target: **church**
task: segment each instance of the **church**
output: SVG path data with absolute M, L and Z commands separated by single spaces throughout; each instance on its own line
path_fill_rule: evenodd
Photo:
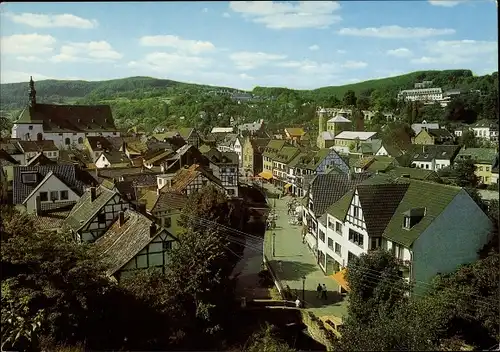
M 116 128 L 112 115 L 111 109 L 109 105 L 73 105 L 39 104 L 36 100 L 36 95 L 35 84 L 31 76 L 29 86 L 29 101 L 28 105 L 21 113 L 17 121 L 13 124 L 11 137 L 29 141 L 40 140 L 53 140 L 56 145 L 60 148 L 66 148 L 73 146 L 79 148 L 83 148 L 83 142 L 86 136 L 101 136 L 105 137 L 120 136 L 120 132 Z

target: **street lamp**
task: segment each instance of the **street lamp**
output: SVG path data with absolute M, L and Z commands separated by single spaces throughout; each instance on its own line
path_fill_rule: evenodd
M 273 235 L 273 240 L 272 244 L 273 242 L 272 249 L 272 254 L 274 258 L 275 256 L 275 241 L 276 235 L 273 231 L 272 237 Z
M 302 296 L 303 306 L 305 306 L 305 284 L 306 278 L 304 275 L 302 278 Z

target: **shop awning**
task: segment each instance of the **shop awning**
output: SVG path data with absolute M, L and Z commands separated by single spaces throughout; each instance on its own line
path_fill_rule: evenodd
M 290 188 L 292 185 L 291 184 L 287 184 L 283 187 L 286 189 Z
M 273 178 L 273 177 L 272 173 L 266 171 L 262 171 L 264 172 L 259 173 L 259 176 L 267 180 L 269 180 Z
M 338 272 L 331 276 L 341 287 L 347 291 L 349 291 L 350 290 L 348 286 L 347 282 L 345 278 L 346 270 L 348 269 L 342 269 L 342 270 Z

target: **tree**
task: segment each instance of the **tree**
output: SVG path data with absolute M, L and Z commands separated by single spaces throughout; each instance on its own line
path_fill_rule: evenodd
M 243 348 L 243 352 L 292 352 L 296 351 L 293 349 L 279 338 L 274 330 L 274 326 L 267 324 L 258 331 L 253 334 L 249 339 L 247 343 L 248 345 Z
M 472 130 L 468 129 L 464 130 L 461 137 L 460 138 L 460 144 L 461 144 L 465 147 L 470 148 L 474 148 L 478 146 L 478 142 Z
M 357 99 L 354 91 L 350 90 L 349 90 L 344 94 L 343 101 L 344 106 L 348 107 L 352 107 L 356 106 L 356 103 Z
M 451 170 L 450 176 L 454 179 L 456 184 L 461 187 L 475 188 L 479 183 L 479 177 L 475 174 L 476 168 L 473 160 L 469 159 L 464 159 L 466 160 L 461 160 L 457 161 Z

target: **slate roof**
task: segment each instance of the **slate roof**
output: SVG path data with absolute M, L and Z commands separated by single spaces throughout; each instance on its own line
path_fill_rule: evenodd
M 213 163 L 217 165 L 238 165 L 239 161 L 237 152 L 221 152 L 214 148 L 213 149 L 204 155 Z
M 82 170 L 77 166 L 73 164 L 63 164 L 58 164 L 35 166 L 14 166 L 13 189 L 13 204 L 22 204 L 25 200 L 37 186 L 39 183 L 33 184 L 23 183 L 22 174 L 26 172 L 33 173 L 37 173 L 38 183 L 48 175 L 51 172 L 77 194 L 80 195 L 84 192 L 84 188 L 87 186 L 95 185 L 96 181 L 86 171 Z
M 409 180 L 409 186 L 403 198 L 396 209 L 392 218 L 385 230 L 383 236 L 406 247 L 410 247 L 413 243 L 425 230 L 442 212 L 463 188 L 438 183 L 413 180 Z M 402 229 L 403 223 L 404 213 L 411 209 L 425 207 L 426 211 L 425 216 L 414 226 L 410 229 Z
M 381 147 L 383 146 L 386 151 L 387 151 L 388 155 L 396 158 L 401 156 L 403 154 L 401 148 L 398 147 L 394 145 L 384 142 L 383 141 Z
M 360 141 L 364 141 L 373 137 L 376 135 L 376 132 L 356 131 L 343 131 L 334 138 L 338 139 L 342 139 L 351 140 L 359 139 Z
M 262 153 L 263 149 L 264 150 L 271 140 L 272 139 L 266 138 L 253 138 L 249 140 L 255 152 L 256 151 Z
M 172 150 L 166 150 L 156 154 L 156 155 L 148 159 L 144 159 L 144 163 L 147 164 L 155 164 L 157 165 L 171 156 L 175 152 Z
M 43 121 L 43 130 L 46 132 L 66 132 L 64 131 L 79 132 L 112 131 L 117 130 L 113 119 L 111 109 L 109 105 L 67 105 L 41 104 L 37 103 L 32 107 L 28 107 L 23 110 L 20 117 L 16 123 L 27 123 L 39 121 Z
M 321 216 L 329 206 L 336 202 L 350 190 L 353 189 L 358 184 L 366 180 L 371 175 L 364 173 L 353 174 L 333 173 L 327 174 L 319 174 L 314 177 L 309 186 L 309 191 L 312 195 L 313 203 L 313 211 L 316 216 Z
M 412 154 L 412 160 L 414 161 L 429 162 L 435 159 L 444 160 L 448 160 L 453 161 L 462 146 L 457 145 L 416 145 L 416 144 L 412 146 L 410 153 Z
M 489 127 L 490 128 L 494 127 L 498 127 L 498 124 L 495 124 L 493 121 L 485 119 L 481 119 L 472 125 L 472 128 L 485 128 Z
M 38 141 L 19 141 L 17 142 L 21 150 L 25 152 L 25 153 L 29 152 L 50 151 L 57 151 L 59 150 L 56 146 L 53 140 L 44 140 Z
M 422 129 L 422 128 L 433 129 L 439 129 L 440 127 L 438 123 L 414 123 L 416 124 L 412 124 L 411 127 L 415 133 L 416 136 Z
M 323 148 L 314 153 L 314 154 L 307 165 L 306 166 L 307 169 L 313 170 L 315 171 L 324 160 L 330 153 L 336 153 L 333 149 L 325 148 Z
M 103 186 L 96 187 L 96 198 L 92 203 L 90 200 L 90 189 L 86 191 L 75 205 L 66 219 L 65 224 L 69 226 L 75 232 L 79 230 L 87 223 L 94 218 L 97 213 L 117 194 L 117 192 L 108 188 Z
M 492 165 L 496 157 L 497 153 L 496 148 L 467 148 L 463 147 L 457 155 L 457 159 L 471 159 L 479 163 Z
M 367 228 L 367 232 L 372 236 L 378 237 L 381 236 L 403 198 L 409 186 L 409 183 L 390 183 L 392 184 L 366 185 L 358 185 L 357 188 L 359 199 L 363 211 L 363 215 Z
M 58 230 L 62 228 L 65 220 L 69 214 L 73 205 L 72 203 L 70 206 L 71 207 L 61 208 L 54 211 L 43 212 L 42 214 L 38 215 L 32 215 L 31 217 L 33 221 L 34 227 L 39 230 L 43 230 L 47 231 Z
M 394 167 L 387 171 L 387 174 L 393 177 L 403 177 L 404 175 L 408 175 L 410 179 L 421 180 L 429 180 L 438 181 L 440 176 L 434 171 L 420 168 L 400 167 Z
M 442 128 L 438 129 L 428 129 L 428 134 L 436 138 L 445 138 L 452 139 L 453 137 L 453 136 L 447 129 Z
M 9 155 L 16 155 L 23 154 L 23 153 L 20 149 L 17 143 L 17 141 L 4 141 L 0 142 L 0 149 L 2 149 L 6 151 Z
M 156 227 L 154 235 L 150 235 L 150 227 L 153 221 L 144 215 L 132 210 L 127 210 L 124 214 L 124 223 L 121 227 L 118 219 L 113 223 L 103 236 L 96 241 L 94 245 L 99 253 L 108 260 L 111 266 L 107 271 L 108 275 L 113 275 L 132 259 L 152 241 L 157 235 L 166 230 L 160 227 Z
M 99 176 L 102 177 L 111 179 L 112 178 L 119 179 L 127 175 L 141 174 L 146 173 L 152 173 L 154 172 L 146 168 L 138 167 L 121 167 L 119 168 L 106 168 L 98 169 L 97 171 Z
M 180 193 L 174 192 L 168 191 L 160 191 L 159 193 L 156 191 L 148 191 L 138 202 L 144 202 L 148 211 L 152 213 L 157 212 L 164 212 L 162 211 L 181 209 L 186 205 L 187 201 L 187 196 Z
M 39 152 L 36 156 L 32 157 L 27 163 L 26 166 L 34 166 L 43 165 L 56 164 L 56 162 L 52 160 L 47 157 L 41 152 Z

